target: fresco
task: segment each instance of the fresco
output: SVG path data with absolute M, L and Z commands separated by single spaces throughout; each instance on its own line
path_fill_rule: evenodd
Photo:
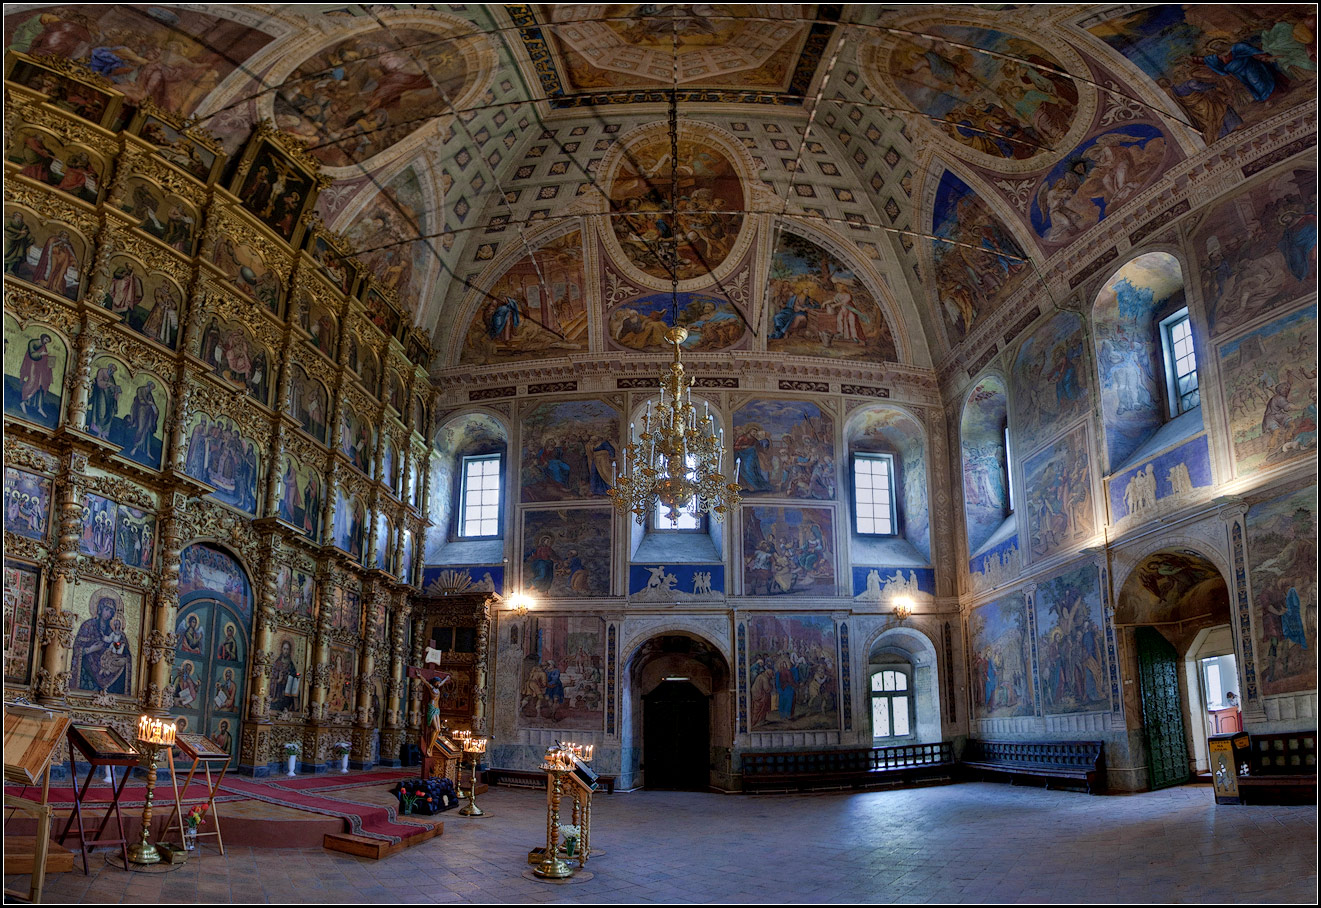
M 1037 330 L 1019 349 L 1012 372 L 1012 389 L 1015 406 L 1015 446 L 1024 453 L 1036 450 L 1046 439 L 1090 412 L 1090 385 L 1084 350 L 1084 336 L 1082 324 L 1076 316 L 1062 312 L 1054 316 Z
M 794 233 L 783 231 L 780 237 L 770 268 L 767 319 L 767 352 L 875 361 L 897 361 L 899 357 L 891 327 L 877 302 L 853 269 L 823 247 Z
M 6 532 L 12 532 L 31 539 L 44 540 L 46 535 L 51 503 L 51 479 L 7 466 L 4 469 L 4 528 Z
M 1317 308 L 1314 304 L 1265 325 L 1219 348 L 1220 370 L 1236 472 L 1241 477 L 1317 449 Z
M 254 515 L 257 511 L 258 478 L 261 474 L 261 461 L 258 444 L 252 439 L 243 437 L 231 419 L 211 417 L 199 412 L 191 420 L 184 436 L 188 439 L 185 454 L 184 473 L 215 487 L 211 498 Z
M 213 596 L 220 595 L 237 609 L 245 620 L 251 616 L 253 596 L 246 574 L 239 563 L 226 552 L 205 544 L 195 544 L 185 548 L 181 554 L 179 589 L 181 599 L 198 592 Z
M 1088 30 L 1120 53 L 1152 79 L 1174 101 L 1210 144 L 1234 131 L 1252 125 L 1316 95 L 1315 12 L 1295 5 L 1255 5 L 1248 7 L 1229 5 L 1174 4 L 1144 8 L 1091 26 Z
M 318 380 L 310 377 L 300 364 L 294 363 L 290 374 L 289 390 L 290 396 L 290 412 L 308 434 L 322 444 L 327 443 L 327 415 L 329 411 L 328 394 L 324 385 Z
M 1265 696 L 1309 690 L 1316 687 L 1317 655 L 1317 488 L 1313 486 L 1251 507 L 1246 518 L 1253 606 L 1255 610 L 1257 676 Z
M 686 163 L 675 176 L 669 136 L 661 133 L 635 144 L 624 152 L 608 191 L 614 234 L 626 258 L 637 268 L 655 278 L 670 279 L 672 272 L 680 281 L 705 276 L 726 260 L 742 227 L 745 195 L 735 167 L 725 152 L 707 139 L 697 137 L 680 127 L 677 145 L 678 160 Z
M 624 348 L 646 352 L 673 352 L 673 346 L 665 340 L 666 332 L 677 323 L 689 331 L 689 336 L 681 345 L 685 351 L 700 352 L 726 349 L 737 344 L 744 338 L 747 326 L 742 316 L 734 305 L 724 298 L 698 293 L 682 292 L 677 294 L 677 303 L 672 303 L 670 293 L 649 294 L 630 300 L 611 311 L 607 319 L 607 333 L 612 341 Z
M 86 493 L 82 508 L 82 522 L 78 548 L 81 553 L 90 557 L 108 560 L 114 556 L 117 507 L 115 502 L 95 494 Z
M 430 595 L 439 595 L 466 591 L 504 593 L 504 568 L 498 564 L 467 567 L 439 566 L 423 566 L 421 587 Z
M 281 520 L 295 527 L 314 542 L 319 542 L 323 503 L 325 499 L 323 482 L 319 472 L 305 465 L 295 457 L 287 453 L 282 456 L 282 470 L 279 483 L 278 515 Z
M 222 378 L 235 387 L 254 397 L 260 403 L 268 405 L 272 379 L 278 368 L 269 350 L 257 341 L 251 332 L 241 324 L 224 322 L 212 315 L 201 336 L 199 355 Z
M 154 546 L 156 538 L 156 522 L 153 514 L 120 503 L 118 509 L 115 542 L 115 557 L 128 566 L 151 570 L 153 564 Z
M 1031 634 L 1028 623 L 1026 600 L 1021 593 L 1013 593 L 974 609 L 968 619 L 972 663 L 973 711 L 977 718 L 983 719 L 1031 715 L 1035 712 L 1030 647 Z
M 177 345 L 184 296 L 175 282 L 156 272 L 145 272 L 131 260 L 125 257 L 117 256 L 111 259 L 109 285 L 100 302 L 103 307 L 116 315 L 133 330 L 172 349 Z
M 1116 610 L 1117 622 L 1136 624 L 1163 624 L 1202 615 L 1225 612 L 1228 594 L 1225 580 L 1211 562 L 1193 549 L 1159 551 L 1143 559 L 1125 581 L 1120 591 Z
M 600 497 L 604 497 L 610 487 L 613 475 L 612 463 L 616 458 L 616 443 L 620 433 L 618 413 L 612 408 L 595 400 L 576 400 L 542 404 L 524 416 L 522 431 L 523 446 L 520 469 L 521 498 L 523 502 L 556 501 Z
M 974 592 L 978 593 L 1006 585 L 1018 576 L 1020 568 L 1019 540 L 1016 534 L 979 553 L 969 561 L 970 577 Z
M 201 145 L 157 116 L 149 114 L 144 117 L 138 135 L 153 146 L 155 153 L 175 166 L 179 167 L 203 183 L 208 182 L 219 156 L 211 150 Z
M 1007 395 L 1002 379 L 992 376 L 979 383 L 965 403 L 960 426 L 962 460 L 963 494 L 969 552 L 976 552 L 1004 522 L 1008 514 L 1007 466 L 1004 435 L 1007 425 Z
M 74 301 L 78 299 L 88 253 L 88 244 L 78 232 L 58 221 L 45 219 L 32 213 L 14 207 L 5 218 L 4 273 Z
M 361 562 L 363 556 L 365 531 L 365 514 L 362 505 L 355 496 L 350 497 L 341 488 L 338 492 L 333 517 L 333 544 L 355 560 Z
M 1089 564 L 1039 584 L 1034 599 L 1042 706 L 1045 714 L 1061 714 L 1109 710 L 1109 684 L 1104 665 L 1104 617 L 1098 570 Z
M 3 606 L 4 622 L 3 631 L 4 681 L 13 684 L 27 684 L 31 679 L 31 659 L 37 610 L 40 600 L 40 573 L 35 569 L 15 562 L 5 561 L 3 572 Z
M 1134 123 L 1097 134 L 1087 139 L 1051 169 L 1033 192 L 1029 213 L 1031 225 L 1039 238 L 1049 245 L 1063 245 L 1072 241 L 1137 195 L 1158 177 L 1167 156 L 1167 141 L 1161 129 L 1148 124 Z
M 940 312 L 951 344 L 957 344 L 1010 294 L 1027 270 L 1026 256 L 1009 231 L 967 184 L 947 169 L 938 184 L 932 214 L 932 245 L 935 286 Z
M 368 320 L 390 337 L 398 337 L 401 320 L 400 314 L 386 296 L 373 284 L 367 284 L 365 292 L 361 296 Z M 364 374 L 364 383 L 376 394 L 378 387 L 375 380 L 368 382 Z
M 373 456 L 377 440 L 375 427 L 365 418 L 361 418 L 350 408 L 345 408 L 341 422 L 340 441 L 340 450 L 347 456 L 354 467 L 367 475 L 371 475 Z
M 901 534 L 926 558 L 930 559 L 930 520 L 926 455 L 923 431 L 917 421 L 900 410 L 875 406 L 856 418 L 849 429 L 849 452 L 888 453 L 897 455 L 895 465 L 896 506 Z
M 4 316 L 4 408 L 6 413 L 52 429 L 60 420 L 67 353 L 67 348 L 57 332 L 37 324 L 22 328 L 7 312 Z
M 921 568 L 885 566 L 861 566 L 854 564 L 852 568 L 852 591 L 855 599 L 887 602 L 898 596 L 920 597 L 925 598 L 935 595 L 935 571 L 931 568 Z
M 1024 461 L 1025 496 L 1030 536 L 1030 550 L 1034 556 L 1044 557 L 1066 549 L 1090 538 L 1095 531 L 1095 516 L 1085 427 L 1080 426 Z
M 1208 436 L 1201 435 L 1195 439 L 1109 479 L 1110 516 L 1113 523 L 1131 515 L 1140 515 L 1154 507 L 1157 501 L 1190 493 L 1195 489 L 1209 487 L 1212 483 Z
M 433 231 L 427 214 L 432 210 L 415 170 L 410 167 L 394 178 L 345 226 L 346 237 L 353 249 L 365 250 L 359 258 L 368 270 L 375 275 L 382 286 L 395 293 L 400 300 L 419 299 L 435 253 L 429 241 L 421 239 Z
M 149 100 L 166 110 L 188 115 L 245 60 L 270 42 L 272 37 L 229 20 L 199 12 L 177 8 L 132 6 L 114 4 L 45 8 L 7 15 L 5 19 L 5 42 L 13 49 L 37 56 L 50 55 L 81 63 L 107 78 L 133 102 Z M 191 37 L 205 35 L 205 41 Z
M 523 728 L 539 728 L 601 730 L 604 717 L 604 621 L 595 617 L 540 616 L 531 619 L 527 633 L 520 638 L 523 657 L 519 678 L 518 725 Z
M 723 599 L 725 591 L 725 570 L 723 564 L 632 564 L 629 573 L 629 597 L 631 601 L 679 603 L 707 600 Z
M 315 599 L 315 578 L 311 575 L 292 569 L 286 565 L 281 565 L 277 575 L 277 591 L 276 608 L 277 612 L 311 618 L 313 615 Z
M 473 77 L 465 61 L 463 41 L 436 32 L 396 26 L 359 34 L 321 50 L 299 64 L 285 79 L 275 95 L 275 121 L 278 128 L 310 143 L 312 152 L 323 164 L 335 167 L 361 163 L 410 135 L 420 124 L 453 110 L 451 102 L 459 97 Z
M 116 189 L 115 202 L 117 208 L 131 216 L 135 226 L 186 256 L 194 255 L 199 235 L 200 215 L 196 208 L 177 196 L 167 193 L 156 183 L 142 177 L 130 176 L 122 189 Z
M 357 662 L 354 649 L 332 644 L 330 651 L 329 671 L 327 677 L 327 706 L 330 713 L 339 714 L 351 711 L 354 707 L 354 684 Z
M 839 728 L 839 670 L 833 618 L 826 615 L 797 616 L 755 616 L 748 621 L 748 683 L 751 732 L 803 731 Z
M 1178 260 L 1165 252 L 1141 254 L 1118 270 L 1098 293 L 1093 306 L 1093 324 L 1107 457 L 1111 471 L 1118 468 L 1165 421 L 1163 355 L 1157 326 L 1160 318 L 1184 307 L 1184 280 Z
M 60 72 L 58 61 L 16 59 L 6 77 L 10 81 L 45 95 L 49 104 L 55 108 L 85 119 L 116 132 L 123 128 L 128 118 L 128 110 L 118 102 L 119 98 L 109 90 L 93 85 L 92 81 L 68 77 Z M 113 111 L 113 115 L 107 123 L 107 111 Z
M 738 479 L 744 496 L 761 495 L 779 497 L 832 500 L 836 495 L 836 472 L 834 456 L 834 420 L 812 402 L 757 400 L 744 405 L 734 413 L 731 452 L 738 474 Z
M 1316 290 L 1317 278 L 1317 234 L 1316 221 L 1317 173 L 1314 165 L 1303 163 L 1214 207 L 1194 232 L 1189 244 L 1197 255 L 1203 297 L 1207 302 L 1210 334 L 1216 337 Z
M 752 596 L 802 595 L 835 596 L 837 592 L 833 524 L 834 512 L 824 508 L 745 507 L 742 512 L 744 594 Z
M 107 166 L 100 156 L 74 145 L 66 145 L 56 135 L 39 128 L 24 126 L 13 131 L 6 155 L 7 160 L 20 166 L 17 173 L 95 205 L 106 185 Z
M 558 356 L 587 349 L 588 329 L 581 231 L 576 230 L 545 243 L 510 267 L 484 294 L 484 300 L 469 326 L 460 359 L 461 363 L 482 365 L 530 356 Z
M 523 515 L 523 586 L 535 597 L 559 598 L 597 597 L 610 595 L 611 576 L 612 511 L 599 509 L 525 511 Z
M 974 26 L 930 23 L 921 25 L 923 36 L 934 40 L 904 41 L 890 53 L 887 77 L 915 108 L 936 123 L 944 121 L 949 135 L 967 147 L 998 158 L 1029 159 L 1060 142 L 1070 130 L 1078 102 L 1078 90 L 1054 56 L 1026 38 Z M 971 48 L 980 48 L 991 53 L 979 53 Z
M 216 241 L 211 260 L 239 291 L 265 306 L 271 312 L 279 314 L 282 301 L 281 276 L 265 259 L 257 249 L 247 243 L 237 243 L 223 232 Z
M 75 690 L 123 695 L 135 694 L 135 663 L 137 655 L 137 643 L 141 634 L 142 594 L 100 584 L 95 581 L 78 580 L 70 597 L 78 623 L 72 646 L 69 687 Z
M 277 629 L 273 639 L 275 657 L 272 661 L 267 686 L 268 707 L 273 713 L 301 711 L 304 698 L 303 672 L 309 667 L 308 652 L 308 640 L 306 636 L 281 629 Z
M 100 356 L 92 359 L 92 375 L 85 429 L 91 434 L 121 448 L 121 454 L 130 460 L 154 469 L 160 468 L 165 439 L 164 418 L 170 412 L 169 383 L 148 372 L 130 373 L 124 364 L 110 357 Z

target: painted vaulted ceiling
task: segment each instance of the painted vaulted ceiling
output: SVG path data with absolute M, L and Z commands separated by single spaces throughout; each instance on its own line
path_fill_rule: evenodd
M 1088 242 L 1088 232 L 1153 191 L 1179 161 L 1316 96 L 1314 6 L 876 5 L 647 4 L 193 5 L 7 5 L 4 36 L 11 49 L 77 59 L 110 78 L 128 95 L 194 117 L 235 152 L 262 118 L 304 141 L 337 182 L 320 196 L 320 212 L 436 341 L 438 373 L 578 354 L 660 353 L 665 325 L 677 319 L 691 327 L 693 352 L 726 350 L 937 366 L 998 311 L 1020 300 L 1061 255 Z

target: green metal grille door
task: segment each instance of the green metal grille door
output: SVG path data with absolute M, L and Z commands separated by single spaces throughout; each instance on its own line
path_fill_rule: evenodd
M 1149 762 L 1150 786 L 1153 790 L 1188 782 L 1190 775 L 1178 678 L 1178 660 L 1173 646 L 1155 629 L 1140 626 L 1135 633 L 1139 668 L 1143 719 Z

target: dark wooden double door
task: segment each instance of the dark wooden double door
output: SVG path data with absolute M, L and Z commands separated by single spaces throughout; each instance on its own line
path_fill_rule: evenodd
M 706 791 L 709 783 L 710 749 L 710 700 L 689 681 L 664 681 L 643 698 L 643 767 L 646 787 L 652 789 L 689 790 Z

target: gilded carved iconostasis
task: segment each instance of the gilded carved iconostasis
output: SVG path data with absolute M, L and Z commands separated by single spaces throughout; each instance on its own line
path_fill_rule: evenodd
M 871 666 L 903 656 L 923 685 L 909 741 L 1000 735 L 1105 738 L 1122 787 L 1142 787 L 1141 707 L 1130 690 L 1133 625 L 1163 625 L 1158 601 L 1131 624 L 1114 619 L 1127 583 L 1156 551 L 1195 551 L 1198 562 L 1168 561 L 1168 574 L 1215 570 L 1226 585 L 1213 607 L 1234 632 L 1246 720 L 1262 728 L 1316 713 L 1316 15 L 1304 6 L 463 5 L 111 5 L 17 6 L 5 15 L 5 687 L 125 726 L 143 708 L 181 717 L 261 773 L 296 739 L 311 770 L 345 739 L 357 765 L 396 760 L 422 715 L 407 678 L 445 596 L 477 609 L 481 648 L 451 652 L 494 765 L 529 768 L 561 728 L 597 741 L 603 764 L 640 783 L 640 683 L 660 635 L 696 637 L 707 674 L 730 680 L 712 717 L 713 784 L 734 788 L 737 750 L 871 743 Z M 664 333 L 678 324 L 696 398 L 721 425 L 743 505 L 683 538 L 620 517 L 608 499 L 621 451 L 671 355 Z M 499 457 L 498 531 L 461 537 L 459 487 L 469 457 Z M 858 531 L 853 463 L 887 455 L 894 526 L 881 535 Z M 1168 379 L 1161 333 L 1186 310 L 1198 371 L 1192 391 Z M 538 600 L 526 616 L 500 605 L 514 591 Z

